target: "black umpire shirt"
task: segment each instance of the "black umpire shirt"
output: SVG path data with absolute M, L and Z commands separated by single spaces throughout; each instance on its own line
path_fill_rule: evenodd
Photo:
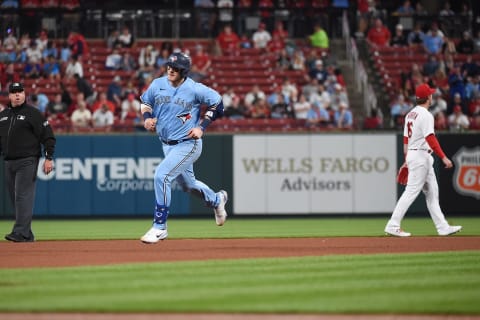
M 16 107 L 12 107 L 10 102 L 5 109 L 0 112 L 0 151 L 6 160 L 12 160 L 30 157 L 41 157 L 42 150 L 41 145 L 45 146 L 44 147 L 46 159 L 52 159 L 56 141 L 52 129 L 40 111 L 34 107 L 25 103 Z

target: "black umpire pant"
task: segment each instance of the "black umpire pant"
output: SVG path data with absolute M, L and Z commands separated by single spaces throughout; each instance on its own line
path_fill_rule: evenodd
M 31 230 L 31 225 L 33 214 L 33 210 L 35 195 L 37 171 L 39 162 L 39 157 L 28 157 L 14 160 L 5 160 L 5 178 L 8 191 L 15 214 L 15 223 L 12 232 L 13 233 L 19 234 L 26 238 L 31 238 L 33 241 L 33 234 Z

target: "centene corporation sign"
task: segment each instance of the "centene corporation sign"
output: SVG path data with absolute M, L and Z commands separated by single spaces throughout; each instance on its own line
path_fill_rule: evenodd
M 98 191 L 116 191 L 122 194 L 129 191 L 144 191 L 153 190 L 153 179 L 156 167 L 164 158 L 154 157 L 142 157 L 138 158 L 128 157 L 111 157 L 72 158 L 62 157 L 54 160 L 54 166 L 55 170 L 49 175 L 44 174 L 40 166 L 38 172 L 38 176 L 40 180 L 75 181 L 83 180 L 88 181 L 95 180 Z

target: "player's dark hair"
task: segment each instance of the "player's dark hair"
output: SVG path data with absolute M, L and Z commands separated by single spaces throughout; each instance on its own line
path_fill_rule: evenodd
M 428 100 L 430 98 L 426 97 L 428 98 L 416 98 L 416 105 L 420 105 L 425 104 Z

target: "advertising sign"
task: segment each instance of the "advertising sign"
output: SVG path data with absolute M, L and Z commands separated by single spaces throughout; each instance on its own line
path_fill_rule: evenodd
M 391 212 L 397 199 L 397 191 L 395 178 L 397 169 L 396 138 L 395 134 L 361 135 L 328 134 L 324 135 L 247 135 L 234 137 L 234 214 L 278 214 L 349 213 L 380 213 Z

